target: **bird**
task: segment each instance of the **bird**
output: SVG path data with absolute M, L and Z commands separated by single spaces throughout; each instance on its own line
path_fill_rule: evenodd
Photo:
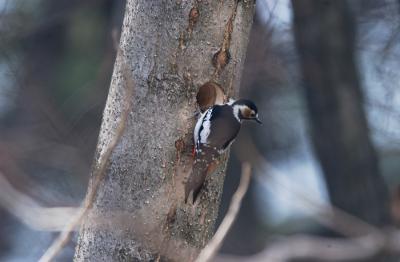
M 238 134 L 240 130 L 243 120 L 253 120 L 262 125 L 258 115 L 258 110 L 254 102 L 247 99 L 241 99 L 235 100 L 231 99 L 229 102 L 221 105 L 214 105 L 203 112 L 198 119 L 194 129 L 193 137 L 194 141 L 194 155 L 195 159 L 192 172 L 189 176 L 185 186 L 185 202 L 187 202 L 190 193 L 193 192 L 193 202 L 195 202 L 200 191 L 206 179 L 208 172 L 208 168 L 218 156 L 228 149 Z

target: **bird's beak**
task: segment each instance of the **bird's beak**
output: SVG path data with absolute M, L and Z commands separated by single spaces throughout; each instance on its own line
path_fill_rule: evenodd
M 258 117 L 258 115 L 255 119 L 256 122 L 262 125 L 262 123 Z

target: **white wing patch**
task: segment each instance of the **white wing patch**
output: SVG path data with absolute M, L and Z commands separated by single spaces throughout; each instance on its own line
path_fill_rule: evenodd
M 201 115 L 198 120 L 195 127 L 194 132 L 194 143 L 196 147 L 196 152 L 199 148 L 199 144 L 205 144 L 207 143 L 207 139 L 210 133 L 210 119 L 212 115 L 212 108 L 210 108 Z
M 194 131 L 194 144 L 197 150 L 198 147 L 200 135 L 200 129 L 202 125 L 204 118 L 208 112 L 208 110 L 201 114 L 196 123 Z
M 209 111 L 208 109 L 206 116 L 205 116 L 202 124 L 203 128 L 200 133 L 200 143 L 205 144 L 207 144 L 207 139 L 210 133 L 210 130 L 211 124 L 210 120 L 212 116 L 212 109 L 210 109 Z

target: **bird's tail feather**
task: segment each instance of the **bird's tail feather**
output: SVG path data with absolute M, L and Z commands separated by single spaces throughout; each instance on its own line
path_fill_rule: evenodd
M 191 192 L 193 192 L 193 203 L 195 202 L 200 192 L 209 173 L 211 173 L 213 170 L 219 154 L 217 150 L 212 148 L 206 147 L 202 147 L 196 155 L 191 174 L 189 176 L 187 181 L 185 185 L 185 202 L 187 203 Z

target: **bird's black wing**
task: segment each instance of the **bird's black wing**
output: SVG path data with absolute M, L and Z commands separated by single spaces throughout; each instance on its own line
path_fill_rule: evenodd
M 237 135 L 240 129 L 240 124 L 238 120 L 234 116 L 232 107 L 228 105 L 223 105 L 221 106 L 215 106 L 213 113 L 210 119 L 211 123 L 210 129 L 210 135 L 208 136 L 207 143 L 209 146 L 217 148 L 218 150 L 225 149 L 233 140 Z

